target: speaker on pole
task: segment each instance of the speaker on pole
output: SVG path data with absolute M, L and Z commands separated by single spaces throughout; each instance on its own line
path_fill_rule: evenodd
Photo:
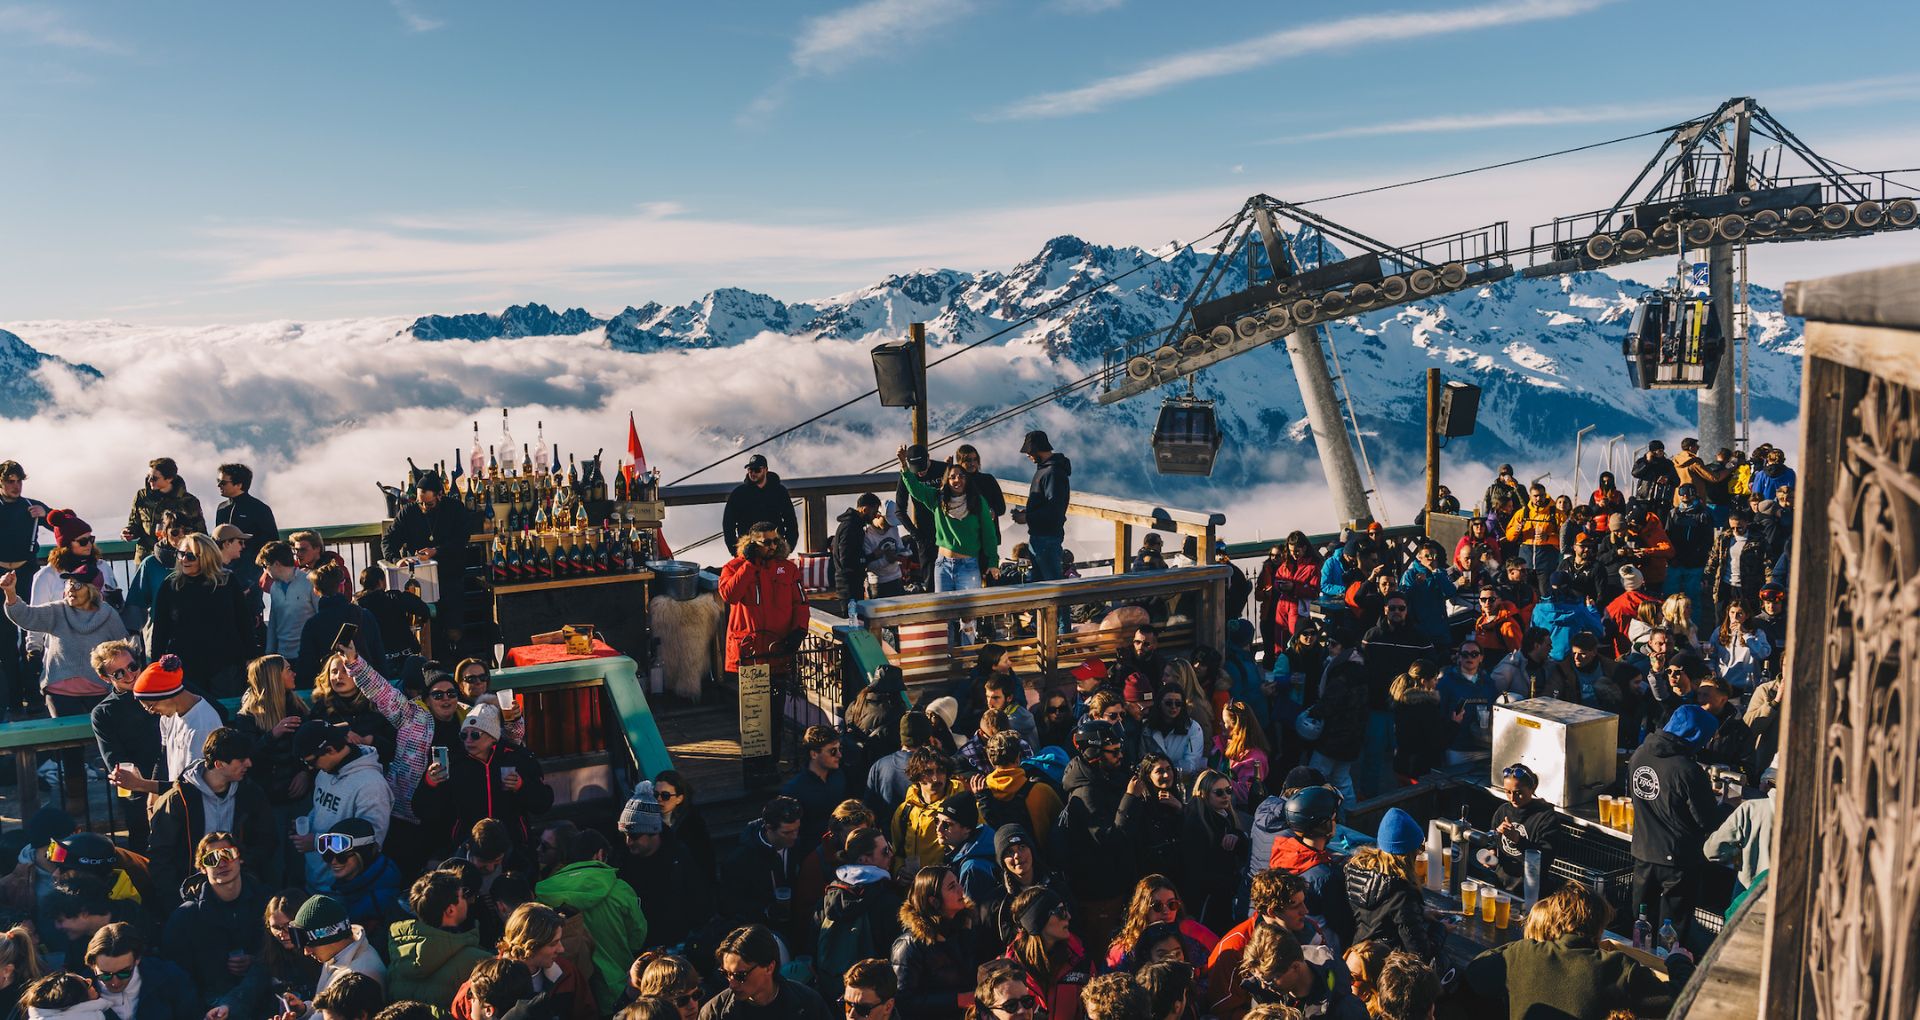
M 1441 395 L 1437 423 L 1438 434 L 1449 438 L 1468 436 L 1474 432 L 1480 395 L 1480 387 L 1460 382 L 1448 382 Z
M 893 407 L 912 407 L 918 404 L 917 382 L 918 374 L 914 346 L 911 341 L 896 341 L 877 345 L 872 351 L 872 358 L 881 405 Z

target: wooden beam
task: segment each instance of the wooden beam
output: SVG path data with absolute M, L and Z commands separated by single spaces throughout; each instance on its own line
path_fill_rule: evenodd
M 1117 575 L 1127 573 L 1129 568 L 1132 548 L 1132 526 L 1125 522 L 1115 522 L 1115 545 L 1113 573 Z
M 1073 515 L 1128 523 L 1165 531 L 1179 531 L 1182 525 L 1198 528 L 1227 524 L 1224 513 L 1165 507 L 1143 501 L 1126 499 L 1092 493 L 1074 492 L 1069 504 L 1069 513 Z M 1008 506 L 1025 506 L 1027 497 L 1025 492 L 1007 491 L 1005 495 Z
M 1893 328 L 1808 321 L 1805 330 L 1805 355 L 1807 359 L 1822 359 L 1867 372 L 1910 388 L 1920 388 L 1920 329 Z
M 1819 279 L 1789 282 L 1785 290 L 1784 313 L 1822 322 L 1920 329 L 1920 262 L 1858 272 Z

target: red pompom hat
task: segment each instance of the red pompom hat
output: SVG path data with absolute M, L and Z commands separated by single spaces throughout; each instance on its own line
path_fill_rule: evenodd
M 172 697 L 184 691 L 184 673 L 180 659 L 175 655 L 167 654 L 158 661 L 147 666 L 138 677 L 133 688 L 136 699 L 144 701 L 161 701 Z
M 70 509 L 55 509 L 47 514 L 46 521 L 53 529 L 57 544 L 64 548 L 70 545 L 74 540 L 93 533 L 92 527 L 78 516 L 76 512 Z

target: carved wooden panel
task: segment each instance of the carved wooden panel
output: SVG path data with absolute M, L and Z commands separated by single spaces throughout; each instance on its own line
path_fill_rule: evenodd
M 1804 1003 L 1819 1017 L 1912 1017 L 1920 994 L 1920 737 L 1912 712 L 1920 706 L 1920 537 L 1920 390 L 1849 369 L 1849 393 L 1831 471 L 1832 487 L 1825 510 L 1824 577 L 1800 577 L 1799 592 L 1824 587 L 1826 616 L 1824 635 L 1801 635 L 1803 649 L 1817 641 L 1823 654 L 1808 657 L 1793 681 L 1814 686 L 1819 709 L 1793 722 L 1795 797 L 1812 797 L 1809 853 L 1788 853 L 1781 866 L 1806 868 Z M 1816 537 L 1803 531 L 1801 548 Z

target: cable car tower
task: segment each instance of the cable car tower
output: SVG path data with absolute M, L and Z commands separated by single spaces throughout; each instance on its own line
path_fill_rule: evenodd
M 1319 324 L 1501 280 L 1514 272 L 1507 258 L 1507 224 L 1502 222 L 1402 247 L 1385 243 L 1292 204 L 1256 194 L 1228 222 L 1221 242 L 1171 325 L 1106 352 L 1099 403 L 1111 404 L 1186 377 L 1189 393 L 1165 400 L 1154 436 L 1156 462 L 1163 473 L 1208 474 L 1221 439 L 1212 403 L 1195 398 L 1192 377 L 1200 369 L 1277 341 L 1285 340 L 1321 462 L 1341 520 L 1367 520 L 1371 516 L 1318 328 Z M 1332 259 L 1336 245 L 1344 256 Z
M 1746 250 L 1749 245 L 1848 237 L 1913 228 L 1920 217 L 1914 198 L 1890 196 L 1887 174 L 1858 171 L 1820 156 L 1750 97 L 1734 97 L 1705 116 L 1676 125 L 1635 179 L 1608 209 L 1562 217 L 1533 229 L 1528 250 L 1536 261 L 1521 272 L 1529 278 L 1603 268 L 1670 255 L 1680 264 L 1669 286 L 1642 296 L 1622 348 L 1632 381 L 1640 388 L 1696 389 L 1699 393 L 1700 441 L 1707 451 L 1745 441 L 1746 404 L 1750 387 L 1746 374 Z M 1688 284 L 1690 251 L 1705 252 L 1707 296 L 1697 297 Z M 1719 372 L 1724 356 L 1738 352 L 1735 372 Z M 1741 435 L 1735 436 L 1736 396 L 1740 402 Z M 1756 135 L 1770 144 L 1756 152 L 1751 144 Z

